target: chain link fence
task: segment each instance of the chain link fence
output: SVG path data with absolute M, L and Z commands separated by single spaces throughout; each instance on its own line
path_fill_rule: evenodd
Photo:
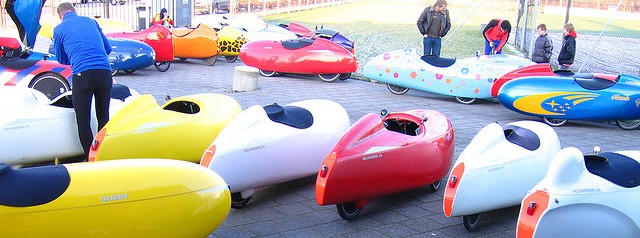
M 578 36 L 576 40 L 577 50 L 574 63 L 570 68 L 577 72 L 592 72 L 614 74 L 625 74 L 640 76 L 640 26 L 640 0 L 447 0 L 452 20 L 452 29 L 445 39 L 444 43 L 451 38 L 478 38 L 478 35 L 460 35 L 455 33 L 458 27 L 466 25 L 477 25 L 480 32 L 488 21 L 494 18 L 508 19 L 513 27 L 509 42 L 513 46 L 526 57 L 530 57 L 535 41 L 538 36 L 536 29 L 539 24 L 543 23 L 547 26 L 549 37 L 553 40 L 554 49 L 550 64 L 554 67 L 558 67 L 557 57 L 563 42 L 563 34 L 562 30 L 566 21 L 574 25 Z M 436 0 L 422 0 L 418 3 L 425 6 L 433 4 Z
M 176 16 L 176 12 L 186 12 L 182 9 L 178 9 L 178 3 L 190 2 L 191 11 L 187 11 L 187 14 L 181 14 L 192 18 L 196 15 L 202 13 L 195 8 L 201 8 L 203 4 L 208 5 L 207 9 L 211 9 L 211 4 L 212 0 L 190 0 L 186 1 L 176 0 L 50 0 L 45 2 L 41 16 L 42 21 L 48 21 L 58 17 L 55 11 L 55 7 L 61 2 L 70 2 L 75 3 L 76 9 L 80 15 L 113 19 L 123 21 L 128 23 L 135 29 L 139 28 L 138 20 L 142 18 L 149 20 L 162 8 L 168 9 L 170 14 L 176 21 L 181 20 Z M 262 16 L 274 14 L 286 13 L 333 6 L 363 0 L 229 0 L 229 10 L 226 12 L 222 11 L 217 13 L 239 14 L 250 13 Z M 16 27 L 6 12 L 4 5 L 6 0 L 0 0 L 0 26 L 5 27 Z M 181 26 L 186 26 L 191 21 L 185 20 L 185 24 L 177 24 Z M 206 11 L 206 14 L 211 14 L 211 11 Z M 147 15 L 141 17 L 141 13 Z
M 563 42 L 563 34 L 562 29 L 565 22 L 573 23 L 577 32 L 575 61 L 571 68 L 577 72 L 592 72 L 614 74 L 625 74 L 640 76 L 640 17 L 640 0 L 517 0 L 518 8 L 516 32 L 512 32 L 512 43 L 528 57 L 531 53 L 537 36 L 536 27 L 543 22 L 548 27 L 548 35 L 552 39 L 554 47 L 551 63 L 557 68 L 557 58 Z

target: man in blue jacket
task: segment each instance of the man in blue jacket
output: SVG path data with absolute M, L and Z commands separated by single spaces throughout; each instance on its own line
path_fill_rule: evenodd
M 421 14 L 417 22 L 418 29 L 423 37 L 424 55 L 432 55 L 439 56 L 441 51 L 441 37 L 445 36 L 451 27 L 449 12 L 446 8 L 447 4 L 446 0 L 437 0 L 434 5 L 426 7 Z
M 72 101 L 76 115 L 79 137 L 80 141 L 85 153 L 85 161 L 93 139 L 93 134 L 91 128 L 91 114 L 92 98 L 95 97 L 95 107 L 99 130 L 109 121 L 109 106 L 112 83 L 111 69 L 108 56 L 111 51 L 111 45 L 95 20 L 84 16 L 78 16 L 72 4 L 68 2 L 62 2 L 57 8 L 57 12 L 62 21 L 59 25 L 54 28 L 54 46 L 57 59 L 60 64 L 71 65 L 72 73 Z

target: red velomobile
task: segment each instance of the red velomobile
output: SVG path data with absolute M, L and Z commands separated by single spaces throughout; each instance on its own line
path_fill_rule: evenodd
M 505 74 L 499 78 L 495 80 L 491 88 L 491 97 L 497 97 L 498 95 L 499 89 L 507 82 L 513 79 L 522 77 L 535 76 L 554 76 L 562 74 L 571 74 L 571 71 L 565 70 L 561 70 L 553 71 L 549 63 L 542 63 L 540 64 L 535 64 L 516 69 Z
M 442 177 L 446 176 L 451 166 L 455 146 L 453 128 L 447 117 L 437 111 L 427 110 L 414 110 L 388 114 L 384 109 L 380 115 L 371 113 L 358 120 L 340 140 L 322 163 L 317 177 L 315 192 L 318 205 L 327 205 L 336 204 L 338 212 L 343 219 L 351 220 L 358 216 L 364 206 L 377 197 L 409 190 L 428 185 L 433 192 L 439 189 Z
M 357 64 L 355 56 L 350 52 L 341 46 L 329 40 L 318 38 L 299 38 L 284 41 L 262 40 L 249 42 L 244 44 L 241 49 L 240 58 L 246 65 L 258 68 L 263 76 L 269 77 L 278 73 L 293 74 L 317 74 L 323 81 L 332 82 L 339 78 L 345 81 L 351 74 L 357 70 Z
M 106 34 L 107 37 L 124 38 L 138 40 L 149 44 L 154 49 L 156 56 L 156 61 L 154 65 L 158 71 L 164 72 L 170 68 L 170 62 L 174 60 L 174 55 L 173 36 L 170 30 L 162 25 L 154 24 L 148 28 L 137 32 L 132 32 L 110 33 Z

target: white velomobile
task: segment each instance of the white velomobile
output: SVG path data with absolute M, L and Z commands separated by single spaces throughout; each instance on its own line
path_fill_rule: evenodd
M 595 149 L 596 155 L 585 155 L 575 147 L 568 147 L 557 153 L 552 162 L 544 179 L 537 184 L 522 201 L 520 211 L 517 228 L 517 237 L 640 237 L 640 207 L 637 202 L 640 195 L 640 151 L 623 151 L 599 153 L 599 147 Z
M 414 89 L 443 95 L 454 96 L 458 102 L 465 104 L 471 104 L 477 99 L 483 99 L 492 98 L 491 89 L 494 81 L 509 72 L 527 66 L 535 64 L 531 59 L 518 56 L 505 54 L 481 55 L 459 59 L 430 55 L 420 56 L 416 48 L 407 48 L 384 52 L 372 58 L 362 67 L 364 76 L 370 79 L 387 84 L 387 88 L 394 94 L 400 95 L 405 93 L 410 89 Z
M 15 166 L 55 161 L 56 158 L 67 158 L 81 155 L 84 153 L 78 137 L 76 118 L 71 99 L 73 91 L 68 91 L 50 101 L 43 93 L 33 89 L 18 87 L 0 87 L 0 126 L 0 162 Z M 110 105 L 110 116 L 114 115 L 120 108 L 140 94 L 123 85 L 114 84 L 112 89 Z M 97 125 L 94 108 L 92 109 L 92 126 L 95 136 Z
M 228 183 L 231 194 L 233 208 L 240 208 L 247 204 L 250 199 L 256 192 L 276 184 L 297 179 L 316 174 L 321 164 L 350 126 L 350 119 L 345 109 L 339 104 L 329 100 L 317 99 L 294 102 L 283 106 L 275 104 L 264 106 L 255 105 L 246 109 L 235 117 L 221 132 L 204 154 L 200 164 L 211 169 L 220 175 Z
M 560 142 L 554 129 L 544 123 L 532 121 L 519 121 L 502 125 L 494 123 L 489 124 L 479 131 L 457 159 L 449 175 L 444 195 L 443 206 L 444 213 L 447 217 L 456 216 L 463 216 L 463 222 L 466 229 L 472 232 L 478 228 L 481 213 L 489 211 L 518 205 L 526 195 L 545 175 L 552 158 L 560 149 Z

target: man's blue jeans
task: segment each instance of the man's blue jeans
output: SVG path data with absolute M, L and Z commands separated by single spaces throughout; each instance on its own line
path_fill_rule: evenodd
M 500 51 L 492 52 L 492 47 L 491 49 L 489 41 L 485 41 L 485 55 L 494 54 L 500 54 L 502 53 L 502 49 L 498 50 Z M 501 40 L 493 40 L 494 46 L 494 48 L 501 44 Z
M 433 55 L 438 56 L 440 55 L 441 47 L 441 38 L 424 37 L 423 40 L 424 51 L 424 55 Z

